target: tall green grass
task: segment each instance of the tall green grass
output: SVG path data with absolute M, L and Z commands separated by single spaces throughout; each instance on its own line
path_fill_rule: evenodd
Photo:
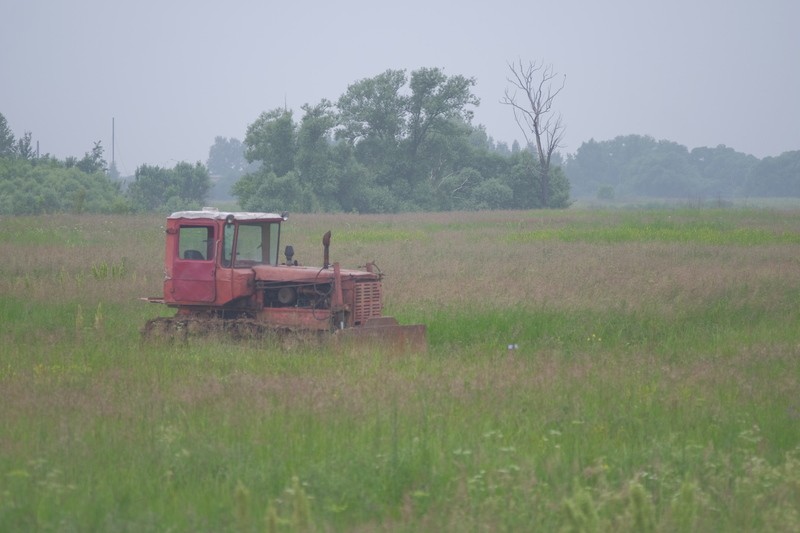
M 597 292 L 562 303 L 521 300 L 509 306 L 498 287 L 485 283 L 465 287 L 470 272 L 482 274 L 485 246 L 498 246 L 510 256 L 520 243 L 503 242 L 509 228 L 620 226 L 674 213 L 568 213 L 547 215 L 512 213 L 454 215 L 455 219 L 391 219 L 378 235 L 368 233 L 373 221 L 342 215 L 354 237 L 335 250 L 343 255 L 349 246 L 403 246 L 395 236 L 425 231 L 428 239 L 415 239 L 386 277 L 389 310 L 404 322 L 428 324 L 429 351 L 399 356 L 376 347 L 347 353 L 325 346 L 230 342 L 223 339 L 191 339 L 188 344 L 141 343 L 139 329 L 146 319 L 166 311 L 135 299 L 158 291 L 162 241 L 156 231 L 151 242 L 127 235 L 148 228 L 126 219 L 102 228 L 76 219 L 80 247 L 60 251 L 59 261 L 42 263 L 35 252 L 53 247 L 53 243 L 31 244 L 30 260 L 19 258 L 0 277 L 0 531 L 210 531 L 393 530 L 406 531 L 523 530 L 578 531 L 796 531 L 800 522 L 800 335 L 797 330 L 798 270 L 787 257 L 798 245 L 789 240 L 742 246 L 742 242 L 704 243 L 679 259 L 708 269 L 709 259 L 731 260 L 751 274 L 740 278 L 727 274 L 714 290 L 684 294 L 680 277 L 662 293 L 675 296 L 666 303 L 649 290 L 633 296 L 621 289 L 628 279 L 597 272 L 620 304 L 604 308 L 596 305 Z M 721 216 L 718 232 L 733 232 L 745 223 L 774 235 L 797 226 L 797 213 L 698 213 L 697 221 Z M 553 262 L 586 263 L 599 251 L 637 260 L 636 240 L 619 243 L 594 241 L 591 248 L 567 243 L 552 251 Z M 316 242 L 316 223 L 301 218 L 294 242 Z M 581 282 L 587 271 L 564 268 L 559 287 Z M 117 248 L 95 246 L 107 231 L 121 235 Z M 92 275 L 124 257 L 124 274 Z M 421 285 L 391 286 L 408 269 Z M 521 276 L 513 280 L 520 292 L 538 281 Z M 517 266 L 508 262 L 494 264 L 508 278 Z M 537 263 L 537 272 L 552 272 L 549 255 Z M 681 213 L 691 227 L 693 213 Z M 654 243 L 640 243 L 652 255 Z
M 749 225 L 749 221 L 727 216 L 710 217 L 687 211 L 655 213 L 645 217 L 623 213 L 611 224 L 597 223 L 598 219 L 591 219 L 582 224 L 572 224 L 560 227 L 547 227 L 530 231 L 515 231 L 506 236 L 510 243 L 521 242 L 552 241 L 602 243 L 641 243 L 654 242 L 677 243 L 692 243 L 710 245 L 737 245 L 746 246 L 776 244 L 800 244 L 800 234 L 793 229 L 787 230 L 779 226 L 757 227 Z M 755 219 L 760 218 L 757 213 Z

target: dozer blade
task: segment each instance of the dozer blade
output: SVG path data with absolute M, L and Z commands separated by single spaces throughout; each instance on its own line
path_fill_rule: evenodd
M 334 337 L 339 344 L 350 346 L 373 346 L 393 352 L 427 352 L 427 344 L 426 326 L 421 324 L 411 325 L 399 325 L 395 317 L 381 317 L 368 320 L 365 325 L 336 331 Z

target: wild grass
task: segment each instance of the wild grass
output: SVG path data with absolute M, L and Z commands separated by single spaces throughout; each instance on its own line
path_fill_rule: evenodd
M 136 299 L 160 293 L 164 222 L 158 218 L 56 216 L 0 220 L 15 233 L 0 239 L 0 530 L 209 531 L 433 531 L 498 530 L 595 531 L 797 531 L 800 521 L 800 338 L 798 314 L 800 211 L 720 210 L 505 212 L 386 216 L 324 215 L 292 217 L 284 228 L 283 243 L 293 245 L 302 264 L 321 263 L 321 234 L 332 229 L 331 259 L 352 267 L 375 259 L 385 273 L 387 309 L 403 322 L 428 324 L 430 351 L 396 356 L 377 349 L 347 353 L 302 344 L 289 349 L 265 343 L 234 344 L 223 339 L 190 341 L 188 345 L 141 344 L 138 330 L 149 317 L 169 312 Z

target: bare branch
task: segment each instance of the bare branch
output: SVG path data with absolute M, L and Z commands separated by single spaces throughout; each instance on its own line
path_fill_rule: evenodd
M 456 196 L 456 192 L 457 193 L 467 185 L 469 181 L 469 176 L 467 176 L 464 180 L 459 186 L 452 190 L 451 195 L 452 196 Z

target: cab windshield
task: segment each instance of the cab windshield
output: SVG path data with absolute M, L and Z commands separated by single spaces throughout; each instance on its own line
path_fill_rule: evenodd
M 250 267 L 257 264 L 263 264 L 278 265 L 278 254 L 280 222 L 259 222 L 247 223 L 243 222 L 236 224 L 226 224 L 224 233 L 223 258 L 223 265 L 231 265 L 233 257 L 233 268 Z

